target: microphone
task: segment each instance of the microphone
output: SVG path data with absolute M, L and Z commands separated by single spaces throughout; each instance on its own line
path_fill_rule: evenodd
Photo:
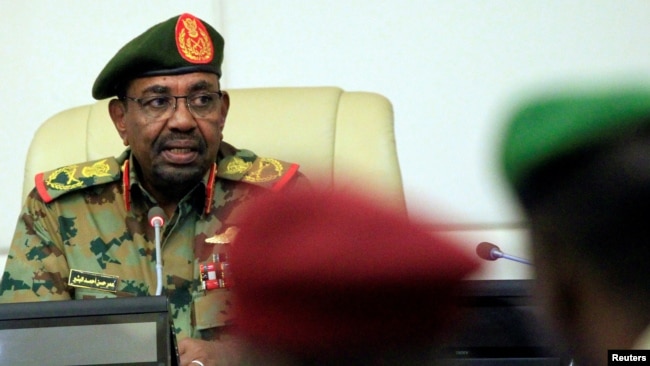
M 154 228 L 155 236 L 156 264 L 157 285 L 156 290 L 156 296 L 162 295 L 162 289 L 163 285 L 162 278 L 162 270 L 161 247 L 160 231 L 165 222 L 165 214 L 163 210 L 159 206 L 155 206 L 150 209 L 148 213 L 148 217 L 150 225 Z
M 158 206 L 154 206 L 149 210 L 148 214 L 148 218 L 151 226 L 155 228 L 157 226 L 159 228 L 163 226 L 165 221 L 165 214 L 163 210 Z
M 479 257 L 486 260 L 493 261 L 502 258 L 510 260 L 529 265 L 533 264 L 528 260 L 518 257 L 507 254 L 501 251 L 499 247 L 491 243 L 487 242 L 482 242 L 476 246 L 476 252 Z

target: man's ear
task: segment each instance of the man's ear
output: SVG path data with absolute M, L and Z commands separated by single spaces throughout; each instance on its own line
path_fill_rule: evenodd
M 128 142 L 126 123 L 125 119 L 126 109 L 125 103 L 117 99 L 114 99 L 109 102 L 109 113 L 112 120 L 117 131 L 125 146 L 129 146 L 129 140 Z
M 221 130 L 224 130 L 223 129 L 225 125 L 226 119 L 229 109 L 230 102 L 229 95 L 226 90 L 221 92 L 224 94 L 222 94 L 220 106 L 220 122 L 219 120 Z

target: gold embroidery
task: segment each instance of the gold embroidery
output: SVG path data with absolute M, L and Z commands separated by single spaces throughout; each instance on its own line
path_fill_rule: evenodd
M 106 159 L 94 163 L 92 166 L 87 166 L 82 169 L 82 175 L 85 177 L 99 177 L 110 176 L 109 172 L 110 168 L 108 164 L 106 164 Z
M 253 182 L 255 183 L 272 181 L 282 175 L 284 169 L 282 164 L 278 160 L 269 158 L 259 158 L 259 164 L 258 168 L 254 171 L 248 173 L 244 176 L 243 180 L 249 182 Z
M 245 172 L 251 167 L 252 163 L 248 162 L 246 162 L 242 159 L 238 157 L 234 157 L 228 164 L 226 168 L 226 173 L 229 174 L 240 174 Z
M 234 240 L 236 236 L 239 231 L 239 228 L 235 226 L 231 226 L 226 229 L 224 233 L 219 234 L 215 234 L 215 235 L 205 240 L 206 243 L 215 244 L 226 244 L 230 243 Z
M 196 21 L 197 20 L 189 18 L 183 20 L 183 24 L 185 27 L 189 32 L 189 36 L 192 38 L 196 38 L 199 34 L 197 30 L 197 26 Z
M 48 186 L 54 189 L 59 190 L 67 190 L 79 187 L 83 185 L 82 181 L 74 177 L 78 165 L 73 165 L 61 168 L 60 168 L 51 173 L 45 182 Z M 66 183 L 59 183 L 59 176 L 67 177 Z
M 197 62 L 208 62 L 212 60 L 213 56 L 212 42 L 204 26 L 196 18 L 188 18 L 182 19 L 181 23 L 183 28 L 177 31 L 177 45 L 182 54 L 187 60 Z

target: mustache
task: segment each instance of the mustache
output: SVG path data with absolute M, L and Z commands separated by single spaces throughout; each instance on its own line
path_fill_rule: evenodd
M 198 133 L 189 133 L 173 132 L 168 134 L 161 136 L 154 142 L 153 146 L 153 150 L 159 153 L 166 149 L 169 146 L 174 144 L 174 141 L 183 141 L 184 145 L 191 148 L 201 153 L 207 150 L 207 144 L 203 137 Z M 190 142 L 189 146 L 188 146 L 188 141 Z

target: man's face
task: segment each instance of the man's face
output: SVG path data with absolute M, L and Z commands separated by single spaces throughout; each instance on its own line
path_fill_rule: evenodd
M 176 99 L 176 108 L 165 113 L 162 117 L 152 117 L 142 105 L 142 101 L 150 97 L 183 96 L 217 92 L 221 89 L 217 75 L 209 73 L 192 73 L 183 75 L 146 77 L 133 80 L 126 91 L 127 100 L 123 101 L 112 100 L 109 108 L 112 119 L 124 144 L 131 147 L 132 152 L 140 167 L 144 186 L 155 196 L 169 197 L 169 190 L 186 190 L 197 184 L 215 161 L 222 138 L 222 133 L 229 105 L 229 97 L 225 92 L 217 102 L 217 110 L 202 117 L 192 113 L 188 108 L 186 98 Z M 159 99 L 154 99 L 154 106 L 160 105 Z M 133 98 L 141 100 L 136 102 Z

